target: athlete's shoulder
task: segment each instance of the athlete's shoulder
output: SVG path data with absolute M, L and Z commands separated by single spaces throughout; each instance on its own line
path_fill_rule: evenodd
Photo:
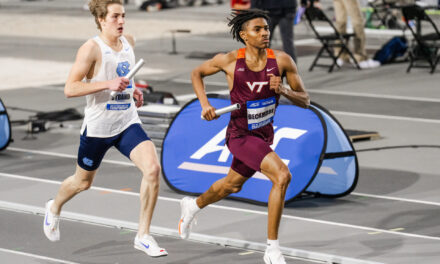
M 290 54 L 289 56 L 286 52 L 279 50 L 273 50 L 275 56 L 277 60 L 289 60 L 291 59 Z
M 232 52 L 224 53 L 219 53 L 214 56 L 213 59 L 215 61 L 219 64 L 223 65 L 227 65 L 228 64 L 235 61 L 237 55 L 237 51 L 230 51 Z
M 233 51 L 232 51 L 225 53 L 220 53 L 216 54 L 214 58 L 225 60 L 233 60 L 235 59 L 237 55 L 237 51 L 235 50 Z
M 136 46 L 135 45 L 135 43 L 136 41 L 134 36 L 130 34 L 124 34 L 124 36 L 132 47 Z
M 287 69 L 285 70 L 289 70 L 296 69 L 296 65 L 294 61 L 291 56 L 283 51 L 279 50 L 274 50 L 275 57 L 278 65 L 281 69 L 279 70 Z
M 94 57 L 98 55 L 100 51 L 99 45 L 98 44 L 95 40 L 91 39 L 89 39 L 79 48 L 78 53 L 83 55 L 88 56 Z

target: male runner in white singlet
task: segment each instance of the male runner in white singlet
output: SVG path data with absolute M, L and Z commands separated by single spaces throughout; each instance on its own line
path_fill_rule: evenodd
M 141 171 L 143 175 L 140 191 L 140 202 L 141 202 L 138 232 L 134 240 L 134 247 L 153 257 L 167 256 L 167 251 L 159 246 L 149 232 L 153 212 L 158 196 L 160 166 L 154 145 L 142 128 L 136 108 L 143 104 L 143 95 L 134 85 L 133 81 L 123 77 L 135 66 L 135 58 L 133 50 L 134 42 L 133 36 L 123 35 L 125 19 L 125 11 L 121 0 L 90 0 L 89 8 L 101 33 L 97 36 L 89 40 L 80 47 L 75 61 L 65 85 L 65 93 L 66 97 L 86 96 L 85 118 L 81 130 L 80 143 L 76 171 L 63 182 L 55 198 L 46 202 L 46 211 L 44 221 L 44 232 L 49 240 L 56 241 L 60 240 L 59 217 L 63 205 L 81 191 L 89 189 L 99 166 L 107 150 L 113 146 L 130 159 Z M 112 100 L 111 91 L 116 91 L 117 95 Z

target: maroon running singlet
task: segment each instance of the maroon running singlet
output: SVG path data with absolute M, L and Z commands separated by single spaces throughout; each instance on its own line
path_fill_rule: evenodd
M 246 177 L 251 177 L 256 171 L 260 171 L 260 165 L 265 156 L 269 153 L 273 151 L 270 147 L 273 141 L 274 135 L 272 123 L 276 108 L 278 105 L 279 95 L 270 89 L 270 74 L 280 76 L 279 70 L 273 50 L 266 48 L 267 60 L 265 68 L 261 71 L 257 72 L 251 71 L 247 66 L 245 60 L 245 54 L 246 48 L 238 49 L 236 65 L 234 73 L 234 81 L 230 96 L 232 104 L 239 103 L 242 109 L 232 112 L 226 135 L 226 143 L 230 151 L 234 155 L 232 163 L 231 169 Z

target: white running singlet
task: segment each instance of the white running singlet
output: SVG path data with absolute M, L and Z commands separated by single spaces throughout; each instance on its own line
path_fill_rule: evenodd
M 111 91 L 107 89 L 99 92 L 87 95 L 86 100 L 87 104 L 85 108 L 85 114 L 84 121 L 81 128 L 82 135 L 87 127 L 87 136 L 103 138 L 115 136 L 123 131 L 131 125 L 135 123 L 141 124 L 133 98 L 133 92 L 135 88 L 134 79 L 132 79 L 127 89 L 117 95 L 117 100 L 111 100 Z M 124 36 L 120 37 L 123 46 L 121 51 L 117 52 L 112 49 L 98 36 L 92 39 L 99 45 L 101 52 L 101 64 L 98 73 L 89 82 L 98 82 L 110 80 L 127 75 L 127 74 L 135 64 L 135 57 L 132 47 Z

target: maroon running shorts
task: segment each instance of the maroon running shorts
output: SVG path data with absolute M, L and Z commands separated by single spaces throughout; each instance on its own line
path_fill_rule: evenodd
M 260 165 L 264 158 L 268 153 L 273 152 L 268 143 L 262 139 L 256 136 L 248 135 L 237 137 L 229 137 L 227 141 L 227 145 L 230 151 L 233 155 L 233 159 L 231 169 L 245 177 L 252 177 L 256 171 L 261 171 Z

